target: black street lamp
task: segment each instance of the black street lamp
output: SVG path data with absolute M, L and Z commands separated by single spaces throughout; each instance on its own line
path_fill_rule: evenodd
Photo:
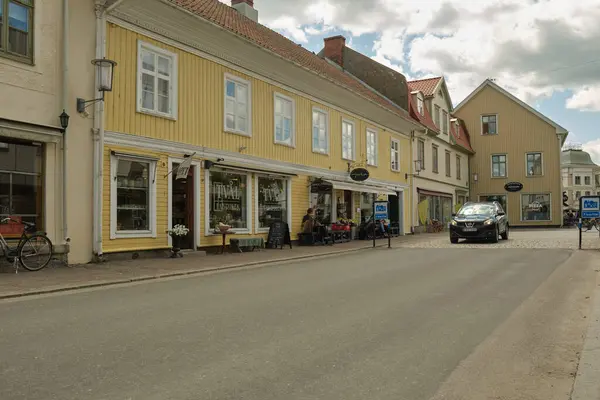
M 64 109 L 63 110 L 59 117 L 60 123 L 61 129 L 62 127 L 63 132 L 66 131 L 67 127 L 68 127 L 69 123 L 70 116 L 68 115 Z

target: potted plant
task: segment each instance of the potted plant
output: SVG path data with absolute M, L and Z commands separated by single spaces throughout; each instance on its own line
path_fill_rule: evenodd
M 189 229 L 185 225 L 177 224 L 172 229 L 166 232 L 172 237 L 171 258 L 182 257 L 184 256 L 180 253 L 181 247 L 181 240 L 189 233 Z

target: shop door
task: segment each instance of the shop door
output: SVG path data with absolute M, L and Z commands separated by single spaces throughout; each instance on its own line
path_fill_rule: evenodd
M 175 172 L 171 174 L 172 184 L 172 226 L 179 224 L 185 225 L 189 230 L 188 235 L 181 240 L 181 249 L 194 249 L 195 240 L 194 235 L 194 177 L 195 167 L 189 168 L 187 179 L 181 179 L 177 180 Z M 175 171 L 179 164 L 173 164 L 173 170 Z
M 395 223 L 399 223 L 400 221 L 400 215 L 399 200 L 398 196 L 394 195 L 390 195 L 388 196 L 389 206 L 389 217 L 391 222 Z

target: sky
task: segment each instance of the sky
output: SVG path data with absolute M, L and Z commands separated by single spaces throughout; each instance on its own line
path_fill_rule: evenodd
M 347 45 L 385 65 L 401 72 L 410 80 L 443 75 L 446 79 L 452 100 L 455 106 L 487 78 L 494 78 L 497 83 L 571 132 L 566 142 L 581 144 L 600 165 L 600 0 L 254 0 L 254 7 L 258 10 L 259 22 L 275 30 L 308 49 L 317 52 L 323 48 L 323 38 L 338 35 L 345 35 Z M 229 5 L 231 0 L 219 0 Z

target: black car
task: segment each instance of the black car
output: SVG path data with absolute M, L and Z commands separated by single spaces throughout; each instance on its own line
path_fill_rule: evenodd
M 466 202 L 457 213 L 453 215 L 449 226 L 450 238 L 451 243 L 458 243 L 459 239 L 491 240 L 494 244 L 498 242 L 500 235 L 504 240 L 508 240 L 509 230 L 509 221 L 501 205 L 497 202 Z

